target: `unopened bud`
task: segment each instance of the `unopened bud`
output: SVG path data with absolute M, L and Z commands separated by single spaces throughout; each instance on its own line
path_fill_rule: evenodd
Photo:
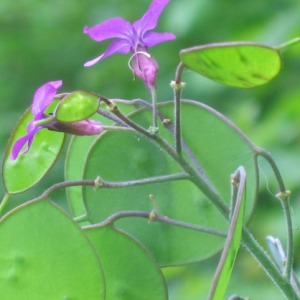
M 66 123 L 60 122 L 55 122 L 51 127 L 47 127 L 51 130 L 68 133 L 71 134 L 79 136 L 88 135 L 96 135 L 101 133 L 103 129 L 103 127 L 101 123 L 91 119 L 86 119 L 76 122 L 70 122 Z
M 156 86 L 156 75 L 158 71 L 159 68 L 157 63 L 155 59 L 150 55 L 144 47 L 139 47 L 137 51 L 133 54 L 132 58 L 133 66 L 132 68 L 135 75 L 139 77 L 143 80 L 145 84 L 148 89 L 155 88 Z

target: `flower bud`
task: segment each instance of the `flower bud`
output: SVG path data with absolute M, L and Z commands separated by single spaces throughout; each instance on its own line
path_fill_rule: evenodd
M 79 136 L 88 135 L 95 135 L 100 134 L 103 130 L 102 124 L 101 123 L 91 119 L 85 119 L 80 121 L 74 122 L 69 122 L 65 123 L 61 122 L 56 122 L 51 125 L 51 126 L 47 127 L 48 129 L 56 131 L 63 132 Z
M 132 59 L 133 65 L 133 70 L 134 74 L 142 79 L 148 89 L 155 88 L 156 86 L 156 75 L 158 71 L 159 68 L 157 63 L 155 59 L 148 53 L 146 48 L 141 46 L 139 46 L 137 50 L 133 55 Z

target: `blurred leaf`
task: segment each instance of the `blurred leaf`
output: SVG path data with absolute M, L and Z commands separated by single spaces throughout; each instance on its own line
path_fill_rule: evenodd
M 100 101 L 98 96 L 94 94 L 88 92 L 82 91 L 75 91 L 66 96 L 62 101 L 60 101 L 54 113 L 55 117 L 56 117 L 57 121 L 64 122 L 74 122 L 82 120 L 87 118 L 94 114 L 98 110 Z
M 230 192 L 229 179 L 232 172 L 240 165 L 244 165 L 247 171 L 248 179 L 246 217 L 249 221 L 255 202 L 257 182 L 255 164 L 253 160 L 254 154 L 249 141 L 228 120 L 211 109 L 194 101 L 184 101 L 182 105 L 182 121 L 183 137 L 197 158 L 216 190 L 229 206 Z M 94 223 L 100 222 L 114 213 L 119 211 L 134 210 L 152 211 L 153 207 L 148 195 L 153 194 L 157 201 L 160 212 L 170 218 L 222 230 L 229 228 L 226 220 L 221 214 L 195 185 L 187 180 L 179 180 L 122 188 L 103 188 L 96 192 L 88 186 L 83 188 L 85 202 L 87 206 L 89 220 Z M 84 175 L 84 179 L 94 179 L 100 175 L 104 180 L 119 182 L 177 173 L 181 171 L 172 158 L 149 140 L 144 138 L 137 133 L 127 132 L 106 132 L 95 141 L 87 154 Z M 161 265 L 174 265 L 197 261 L 207 258 L 221 249 L 223 245 L 224 239 L 217 236 L 155 222 L 150 225 L 144 220 L 137 218 L 126 218 L 116 222 L 116 226 L 121 228 L 138 239 L 150 250 Z M 151 122 L 151 112 L 145 109 L 131 115 L 132 119 L 147 128 Z M 173 103 L 160 105 L 160 111 L 168 118 L 172 119 L 173 111 Z M 160 134 L 170 141 L 173 137 L 167 129 L 161 127 Z
M 8 193 L 19 193 L 30 188 L 41 180 L 51 168 L 57 159 L 63 146 L 64 138 L 64 134 L 44 129 L 40 130 L 35 136 L 29 152 L 23 155 L 21 152 L 17 159 L 13 160 L 10 159 L 12 147 L 16 140 L 27 133 L 27 125 L 32 119 L 31 109 L 28 109 L 22 116 L 18 122 L 8 143 L 6 148 L 2 170 L 5 188 Z
M 106 289 L 106 300 L 160 300 L 167 299 L 167 292 L 164 279 L 160 269 L 150 254 L 144 246 L 126 234 L 113 228 L 107 226 L 100 228 L 87 228 L 86 232 L 94 244 L 101 258 L 105 277 Z
M 0 272 L 1 276 L 0 287 L 2 300 L 21 299 L 42 300 L 65 299 L 104 299 L 105 288 L 101 266 L 98 256 L 89 240 L 81 229 L 62 211 L 48 201 L 40 201 L 38 202 L 31 202 L 19 207 L 0 220 L 0 239 L 1 267 Z
M 265 84 L 277 76 L 281 69 L 282 65 L 281 55 L 277 49 L 263 45 L 246 42 L 229 42 L 227 43 L 218 43 L 198 46 L 182 50 L 181 49 L 180 56 L 185 66 L 196 72 L 217 82 L 234 87 L 245 88 L 249 88 Z

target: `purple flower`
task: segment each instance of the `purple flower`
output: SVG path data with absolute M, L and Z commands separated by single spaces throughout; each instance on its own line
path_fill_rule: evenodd
M 147 49 L 159 43 L 166 41 L 176 39 L 175 35 L 171 33 L 160 33 L 149 31 L 156 27 L 158 19 L 164 8 L 170 0 L 154 0 L 142 18 L 132 24 L 129 22 L 119 17 L 116 17 L 103 22 L 91 28 L 87 27 L 84 28 L 84 33 L 88 34 L 92 39 L 98 42 L 113 38 L 117 39 L 110 44 L 105 52 L 96 58 L 85 63 L 84 66 L 88 67 L 95 64 L 106 57 L 118 52 L 125 54 L 129 53 L 131 51 L 133 54 L 133 70 L 135 74 L 142 79 L 148 88 L 155 86 L 155 82 L 156 74 L 158 70 L 158 66 L 156 62 L 148 53 Z
M 62 81 L 60 80 L 58 81 L 51 81 L 46 83 L 38 88 L 35 93 L 33 99 L 31 110 L 34 117 L 32 121 L 28 124 L 27 129 L 27 134 L 16 141 L 13 146 L 12 150 L 11 159 L 15 160 L 18 156 L 22 149 L 25 144 L 27 144 L 27 149 L 23 152 L 24 154 L 28 152 L 33 141 L 34 137 L 37 132 L 43 128 L 48 127 L 46 126 L 50 124 L 44 125 L 36 125 L 35 123 L 48 117 L 44 112 L 54 99 L 58 89 L 62 86 Z
M 12 153 L 10 158 L 14 160 L 16 159 L 25 145 L 27 144 L 27 148 L 22 154 L 26 154 L 29 150 L 35 136 L 38 131 L 44 128 L 61 132 L 71 133 L 77 135 L 93 135 L 98 134 L 102 132 L 102 124 L 93 120 L 87 119 L 81 120 L 76 122 L 72 122 L 66 123 L 56 121 L 54 116 L 49 115 L 45 114 L 46 109 L 47 109 L 56 96 L 57 90 L 61 87 L 63 82 L 60 80 L 58 81 L 51 81 L 46 83 L 38 88 L 34 95 L 32 104 L 31 111 L 33 115 L 33 120 L 28 123 L 27 130 L 27 134 L 18 139 L 14 144 L 12 148 Z

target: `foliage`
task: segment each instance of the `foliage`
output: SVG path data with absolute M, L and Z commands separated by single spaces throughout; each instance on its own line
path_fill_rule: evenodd
M 234 294 L 249 297 L 300 299 L 296 273 L 298 261 L 296 249 L 299 242 L 293 235 L 298 225 L 296 200 L 299 189 L 297 164 L 299 160 L 297 149 L 299 139 L 298 100 L 300 93 L 296 79 L 299 68 L 299 41 L 297 27 L 298 2 L 247 1 L 238 4 L 233 1 L 163 1 L 167 6 L 159 23 L 162 28 L 171 27 L 178 39 L 153 48 L 150 56 L 147 47 L 131 50 L 141 69 L 137 69 L 134 60 L 132 71 L 143 80 L 148 90 L 139 81 L 132 82 L 124 57 L 111 57 L 89 69 L 82 68 L 85 59 L 96 56 L 102 46 L 83 37 L 83 27 L 121 14 L 134 19 L 143 14 L 148 1 L 132 1 L 133 7 L 111 0 L 109 10 L 106 2 L 85 1 L 76 3 L 56 0 L 50 3 L 31 2 L 24 0 L 16 6 L 7 1 L 0 4 L 3 27 L 3 42 L 0 49 L 6 58 L 0 65 L 2 96 L 13 101 L 3 101 L 2 141 L 9 140 L 4 151 L 2 168 L 4 196 L 0 206 L 1 291 L 4 299 L 54 299 L 172 299 L 240 299 Z M 56 96 L 45 113 L 52 123 L 37 133 L 28 153 L 19 155 L 15 160 L 11 160 L 11 150 L 16 141 L 28 131 L 27 125 L 32 119 L 32 107 L 26 108 L 26 99 L 30 98 L 36 86 L 56 78 L 64 78 L 63 93 Z M 151 84 L 144 75 L 150 64 L 153 71 Z M 251 288 L 252 284 L 262 284 L 259 294 Z M 101 124 L 97 132 L 89 132 L 91 125 Z M 281 173 L 293 192 L 291 199 Z M 174 95 L 173 100 L 168 86 L 170 80 Z M 24 109 L 24 113 L 18 122 L 16 117 Z M 59 131 L 75 134 L 71 138 Z M 257 261 L 263 271 L 256 271 Z M 157 75 L 155 57 L 160 68 Z M 146 101 L 149 92 L 152 103 Z M 175 76 L 171 72 L 178 65 Z M 272 151 L 273 155 L 257 145 Z M 15 128 L 11 134 L 11 128 L 16 121 Z

